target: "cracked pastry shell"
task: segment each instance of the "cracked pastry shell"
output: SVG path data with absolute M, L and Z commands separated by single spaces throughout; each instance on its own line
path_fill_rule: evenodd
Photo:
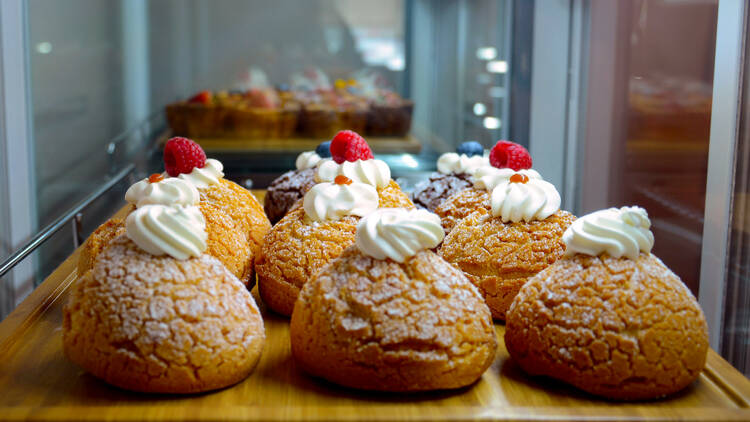
M 300 199 L 286 215 L 267 234 L 257 256 L 255 266 L 258 276 L 258 287 L 262 300 L 274 311 L 287 316 L 291 315 L 296 299 L 302 286 L 330 261 L 339 256 L 344 249 L 355 242 L 356 225 L 360 218 L 353 216 L 347 216 L 338 221 L 315 223 L 308 222 Z M 391 181 L 389 185 L 379 191 L 379 208 L 414 208 L 413 204 L 395 182 Z
M 707 324 L 703 313 L 695 298 L 677 276 L 652 254 L 641 253 L 637 259 L 615 258 L 605 254 L 595 257 L 578 254 L 558 261 L 540 273 L 523 286 L 507 312 L 505 342 L 511 357 L 527 372 L 533 375 L 544 375 L 559 379 L 590 393 L 617 400 L 634 400 L 655 398 L 679 391 L 696 379 L 704 366 L 708 348 Z
M 308 373 L 345 386 L 362 389 L 388 391 L 418 391 L 459 388 L 474 383 L 493 362 L 497 345 L 494 326 L 489 311 L 477 289 L 459 271 L 430 251 L 422 251 L 402 264 L 389 260 L 377 260 L 363 254 L 353 245 L 327 266 L 312 280 L 304 285 L 295 305 L 290 325 L 292 353 L 296 362 Z
M 486 190 L 473 187 L 468 187 L 449 196 L 438 205 L 433 212 L 441 218 L 441 224 L 447 236 L 451 231 L 461 220 L 480 208 L 483 208 L 489 211 L 491 210 L 490 195 Z
M 221 179 L 220 183 L 200 190 L 200 201 L 198 206 L 206 220 L 207 244 L 206 253 L 219 259 L 231 272 L 251 289 L 255 282 L 254 259 L 258 252 L 265 236 L 271 226 L 263 211 L 262 207 L 251 192 L 228 180 Z M 103 224 L 92 233 L 83 245 L 78 264 L 78 273 L 83 274 L 92 268 L 95 259 L 115 236 L 125 233 L 124 220 L 112 219 Z
M 480 289 L 495 319 L 503 320 L 514 297 L 527 280 L 562 257 L 565 247 L 562 236 L 565 231 L 576 218 L 571 214 L 561 210 L 541 221 L 503 223 L 501 219 L 493 217 L 490 212 L 481 207 L 457 224 L 445 238 L 438 252 L 441 257 L 463 271 L 472 283 Z
M 182 261 L 167 257 L 156 257 L 141 250 L 125 236 L 119 236 L 99 255 L 92 270 L 88 272 L 72 286 L 69 299 L 63 310 L 63 349 L 68 358 L 95 376 L 113 385 L 134 391 L 169 393 L 192 393 L 216 389 L 237 383 L 249 375 L 259 360 L 265 339 L 262 317 L 252 297 L 243 284 L 216 259 L 206 254 Z

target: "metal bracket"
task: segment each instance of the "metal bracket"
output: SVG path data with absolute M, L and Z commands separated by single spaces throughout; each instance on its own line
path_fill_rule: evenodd
M 74 248 L 78 248 L 82 242 L 82 219 L 83 215 L 81 212 L 77 212 L 71 221 L 72 225 L 73 240 Z

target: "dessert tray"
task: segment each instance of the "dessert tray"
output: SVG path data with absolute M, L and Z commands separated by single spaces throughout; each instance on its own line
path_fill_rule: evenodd
M 265 309 L 254 293 L 263 313 L 267 340 L 260 363 L 248 378 L 232 387 L 208 393 L 182 396 L 134 393 L 110 386 L 79 369 L 63 355 L 61 338 L 62 310 L 70 287 L 77 279 L 76 265 L 79 251 L 76 251 L 0 324 L 0 420 L 189 420 L 202 421 L 225 420 L 376 420 L 380 421 L 401 420 L 415 421 L 438 420 L 538 420 L 677 421 L 750 420 L 750 381 L 713 351 L 709 351 L 706 367 L 696 382 L 678 394 L 661 400 L 625 403 L 604 400 L 588 395 L 559 382 L 544 378 L 530 378 L 510 359 L 503 343 L 504 325 L 495 325 L 499 344 L 496 360 L 476 384 L 459 390 L 416 394 L 392 394 L 365 392 L 343 388 L 308 376 L 296 368 L 290 352 L 288 320 Z M 264 192 L 256 192 L 261 199 Z
M 313 150 L 325 139 L 317 138 L 303 138 L 296 137 L 281 139 L 255 139 L 233 138 L 193 138 L 208 154 L 237 153 L 293 152 Z M 409 134 L 403 137 L 368 137 L 367 141 L 374 153 L 382 154 L 395 153 L 419 153 L 423 144 L 413 135 Z M 169 132 L 158 138 L 158 144 L 163 145 L 173 135 Z

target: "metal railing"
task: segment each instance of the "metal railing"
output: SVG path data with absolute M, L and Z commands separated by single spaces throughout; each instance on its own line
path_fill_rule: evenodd
M 110 176 L 106 181 L 87 196 L 54 221 L 42 229 L 31 239 L 0 264 L 0 279 L 15 266 L 50 238 L 68 223 L 72 224 L 74 246 L 78 247 L 81 242 L 81 231 L 82 211 L 137 169 L 136 162 L 129 162 L 118 170 L 118 154 L 120 147 L 134 137 L 138 138 L 141 144 L 145 144 L 154 139 L 154 135 L 161 130 L 154 124 L 163 116 L 163 112 L 159 111 L 151 114 L 137 124 L 111 139 L 105 147 L 109 158 Z
M 69 222 L 73 223 L 74 238 L 76 243 L 80 243 L 80 212 L 123 179 L 135 169 L 135 164 L 129 164 L 117 173 L 89 195 L 64 214 L 44 228 L 35 236 L 23 246 L 14 253 L 0 265 L 0 279 L 17 264 L 47 240 Z

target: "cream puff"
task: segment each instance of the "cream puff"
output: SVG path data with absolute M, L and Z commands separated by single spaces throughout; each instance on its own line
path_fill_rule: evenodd
M 475 383 L 494 360 L 497 342 L 490 312 L 477 289 L 462 273 L 429 250 L 437 245 L 444 236 L 438 217 L 424 210 L 380 209 L 361 219 L 357 225 L 356 244 L 349 247 L 303 286 L 292 315 L 290 329 L 292 354 L 297 364 L 308 373 L 348 387 L 370 390 L 410 392 L 459 388 Z
M 93 268 L 73 284 L 68 301 L 63 310 L 63 350 L 68 358 L 96 377 L 116 386 L 134 391 L 168 393 L 193 393 L 217 389 L 236 383 L 248 376 L 259 360 L 265 339 L 262 317 L 251 295 L 244 285 L 215 258 L 204 253 L 207 247 L 206 223 L 201 211 L 196 206 L 170 206 L 149 204 L 140 207 L 127 216 L 125 234 L 115 237 L 94 260 Z
M 593 394 L 616 400 L 639 400 L 656 398 L 682 390 L 697 378 L 704 366 L 709 345 L 706 319 L 696 299 L 677 276 L 650 252 L 654 242 L 647 213 L 637 206 L 602 210 L 580 217 L 562 235 L 566 246 L 565 256 L 532 278 L 522 287 L 507 313 L 505 343 L 512 358 L 529 374 L 553 377 Z
M 510 304 L 520 288 L 527 280 L 560 258 L 566 250 L 561 237 L 576 217 L 560 209 L 561 199 L 555 187 L 532 170 L 521 170 L 517 172 L 510 169 L 489 168 L 494 172 L 491 183 L 489 175 L 479 176 L 478 183 L 494 186 L 490 192 L 485 191 L 490 205 L 489 210 L 482 205 L 457 223 L 446 237 L 439 251 L 440 256 L 463 271 L 466 275 L 481 291 L 495 319 L 503 320 Z

